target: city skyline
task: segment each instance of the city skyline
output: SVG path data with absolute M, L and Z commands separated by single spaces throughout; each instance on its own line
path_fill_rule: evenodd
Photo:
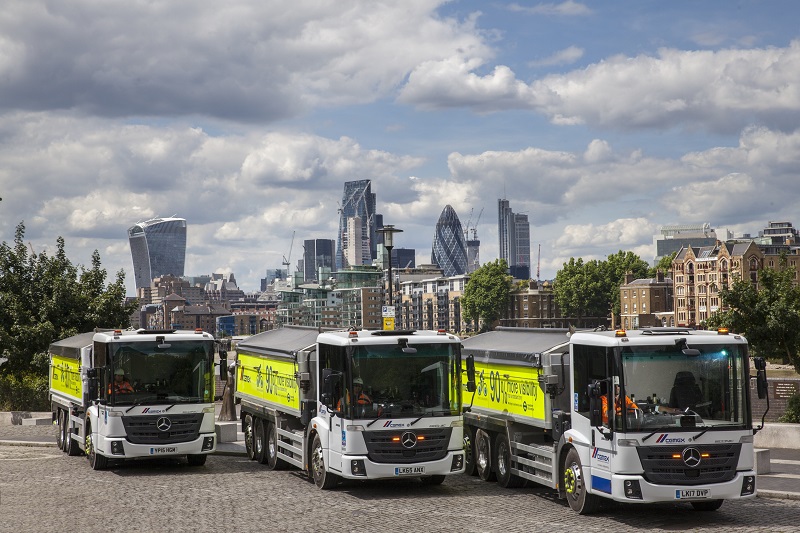
M 540 265 L 541 279 L 552 279 L 568 258 L 602 259 L 622 248 L 650 261 L 657 255 L 653 238 L 663 225 L 710 223 L 738 234 L 759 232 L 770 221 L 799 221 L 796 167 L 800 157 L 800 31 L 797 27 L 800 5 L 793 1 L 644 3 L 630 0 L 601 4 L 576 0 L 527 2 L 462 0 L 380 3 L 358 0 L 327 5 L 298 0 L 289 12 L 275 1 L 233 0 L 225 3 L 197 0 L 189 11 L 158 2 L 121 4 L 76 0 L 76 10 L 43 0 L 11 1 L 0 19 L 0 198 L 0 241 L 12 242 L 17 224 L 26 224 L 26 244 L 36 253 L 54 253 L 60 235 L 72 262 L 88 266 L 96 248 L 110 280 L 123 269 L 128 295 L 135 295 L 135 276 L 126 230 L 137 221 L 178 213 L 192 226 L 186 241 L 185 273 L 234 273 L 243 290 L 256 290 L 267 270 L 279 268 L 297 239 L 338 239 L 343 182 L 369 180 L 376 195 L 375 216 L 403 231 L 394 246 L 416 250 L 416 264 L 428 263 L 432 233 L 443 207 L 450 204 L 481 242 L 480 263 L 498 259 L 499 237 L 493 214 L 497 199 L 508 198 L 515 213 L 528 215 L 532 275 Z M 480 223 L 467 217 L 485 211 Z

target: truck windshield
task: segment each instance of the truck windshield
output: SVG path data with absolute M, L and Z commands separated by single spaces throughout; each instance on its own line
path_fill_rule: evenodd
M 110 346 L 111 361 L 106 388 L 107 398 L 111 405 L 124 405 L 166 403 L 172 404 L 209 402 L 213 401 L 213 390 L 212 386 L 213 372 L 213 341 L 173 341 L 160 345 L 156 342 L 125 342 L 115 343 Z
M 691 348 L 698 350 L 699 354 L 686 355 L 677 345 L 624 347 L 621 352 L 626 394 L 639 409 L 628 408 L 624 419 L 628 430 L 643 430 L 665 428 L 676 431 L 683 429 L 691 431 L 696 427 L 730 429 L 747 427 L 751 424 L 748 397 L 747 367 L 748 359 L 746 344 L 690 344 Z
M 398 345 L 362 345 L 355 348 L 352 354 L 352 382 L 354 394 L 349 394 L 348 406 L 355 418 L 434 416 L 454 416 L 459 414 L 459 374 L 456 370 L 456 353 L 452 344 L 412 344 L 416 353 L 406 353 Z

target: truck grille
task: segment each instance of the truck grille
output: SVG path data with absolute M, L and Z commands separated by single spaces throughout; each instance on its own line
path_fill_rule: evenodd
M 695 485 L 724 482 L 732 480 L 735 476 L 742 444 L 736 444 L 690 445 L 641 447 L 637 449 L 644 471 L 644 477 L 650 482 L 656 484 L 689 485 Z M 697 466 L 690 467 L 683 461 L 684 451 L 691 448 L 703 455 Z
M 416 430 L 407 428 L 394 431 L 367 431 L 363 433 L 368 452 L 368 458 L 375 463 L 394 463 L 401 464 L 432 461 L 444 458 L 447 454 L 452 428 L 429 428 Z M 410 445 L 413 439 L 414 444 Z
M 203 415 L 202 413 L 177 414 L 171 415 L 167 413 L 162 415 L 144 416 L 122 416 L 124 428 L 125 427 L 128 441 L 134 444 L 150 444 L 155 445 L 170 444 L 193 441 L 198 438 Z M 162 428 L 166 426 L 164 419 L 168 420 L 169 428 L 165 430 L 159 429 L 158 424 L 162 421 Z

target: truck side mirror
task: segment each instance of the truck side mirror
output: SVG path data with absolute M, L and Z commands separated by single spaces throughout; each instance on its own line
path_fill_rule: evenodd
M 757 391 L 759 399 L 766 399 L 768 390 L 767 384 L 766 367 L 766 362 L 764 358 L 760 357 L 756 357 L 754 360 L 754 365 L 757 371 L 756 376 Z
M 219 355 L 220 360 L 219 363 L 220 373 L 219 371 L 221 381 L 227 381 L 228 377 L 227 350 L 220 350 Z
M 587 394 L 589 398 L 589 412 L 590 424 L 595 427 L 601 426 L 603 422 L 602 403 L 602 397 L 607 396 L 608 392 L 608 382 L 605 380 L 596 380 L 589 384 L 588 387 Z
M 476 377 L 474 359 L 474 355 L 468 355 L 466 359 L 467 375 L 467 382 L 466 384 L 468 392 L 476 392 Z
M 341 389 L 342 373 L 327 368 L 323 370 L 323 385 L 320 400 L 328 409 L 331 413 L 339 413 L 340 411 L 334 407 L 337 400 L 337 396 L 343 396 Z

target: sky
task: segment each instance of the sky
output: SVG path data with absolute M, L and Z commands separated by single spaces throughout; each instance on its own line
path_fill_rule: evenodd
M 128 295 L 135 295 L 127 228 L 149 218 L 177 216 L 188 220 L 186 275 L 233 272 L 241 289 L 255 292 L 268 269 L 277 269 L 290 251 L 293 266 L 301 256 L 303 239 L 335 238 L 344 181 L 370 179 L 384 222 L 405 230 L 395 237 L 395 247 L 416 248 L 417 263 L 429 263 L 435 223 L 448 203 L 481 240 L 480 262 L 498 258 L 497 200 L 507 198 L 513 211 L 529 215 L 534 278 L 551 279 L 569 258 L 602 259 L 620 250 L 631 250 L 650 263 L 656 255 L 653 239 L 663 224 L 706 224 L 755 235 L 771 221 L 800 222 L 800 3 L 794 1 L 588 1 L 294 0 L 290 7 L 278 0 L 5 0 L 0 18 L 0 240 L 11 244 L 19 222 L 32 251 L 52 254 L 61 235 L 72 263 L 89 266 L 96 249 L 110 281 L 124 269 Z

